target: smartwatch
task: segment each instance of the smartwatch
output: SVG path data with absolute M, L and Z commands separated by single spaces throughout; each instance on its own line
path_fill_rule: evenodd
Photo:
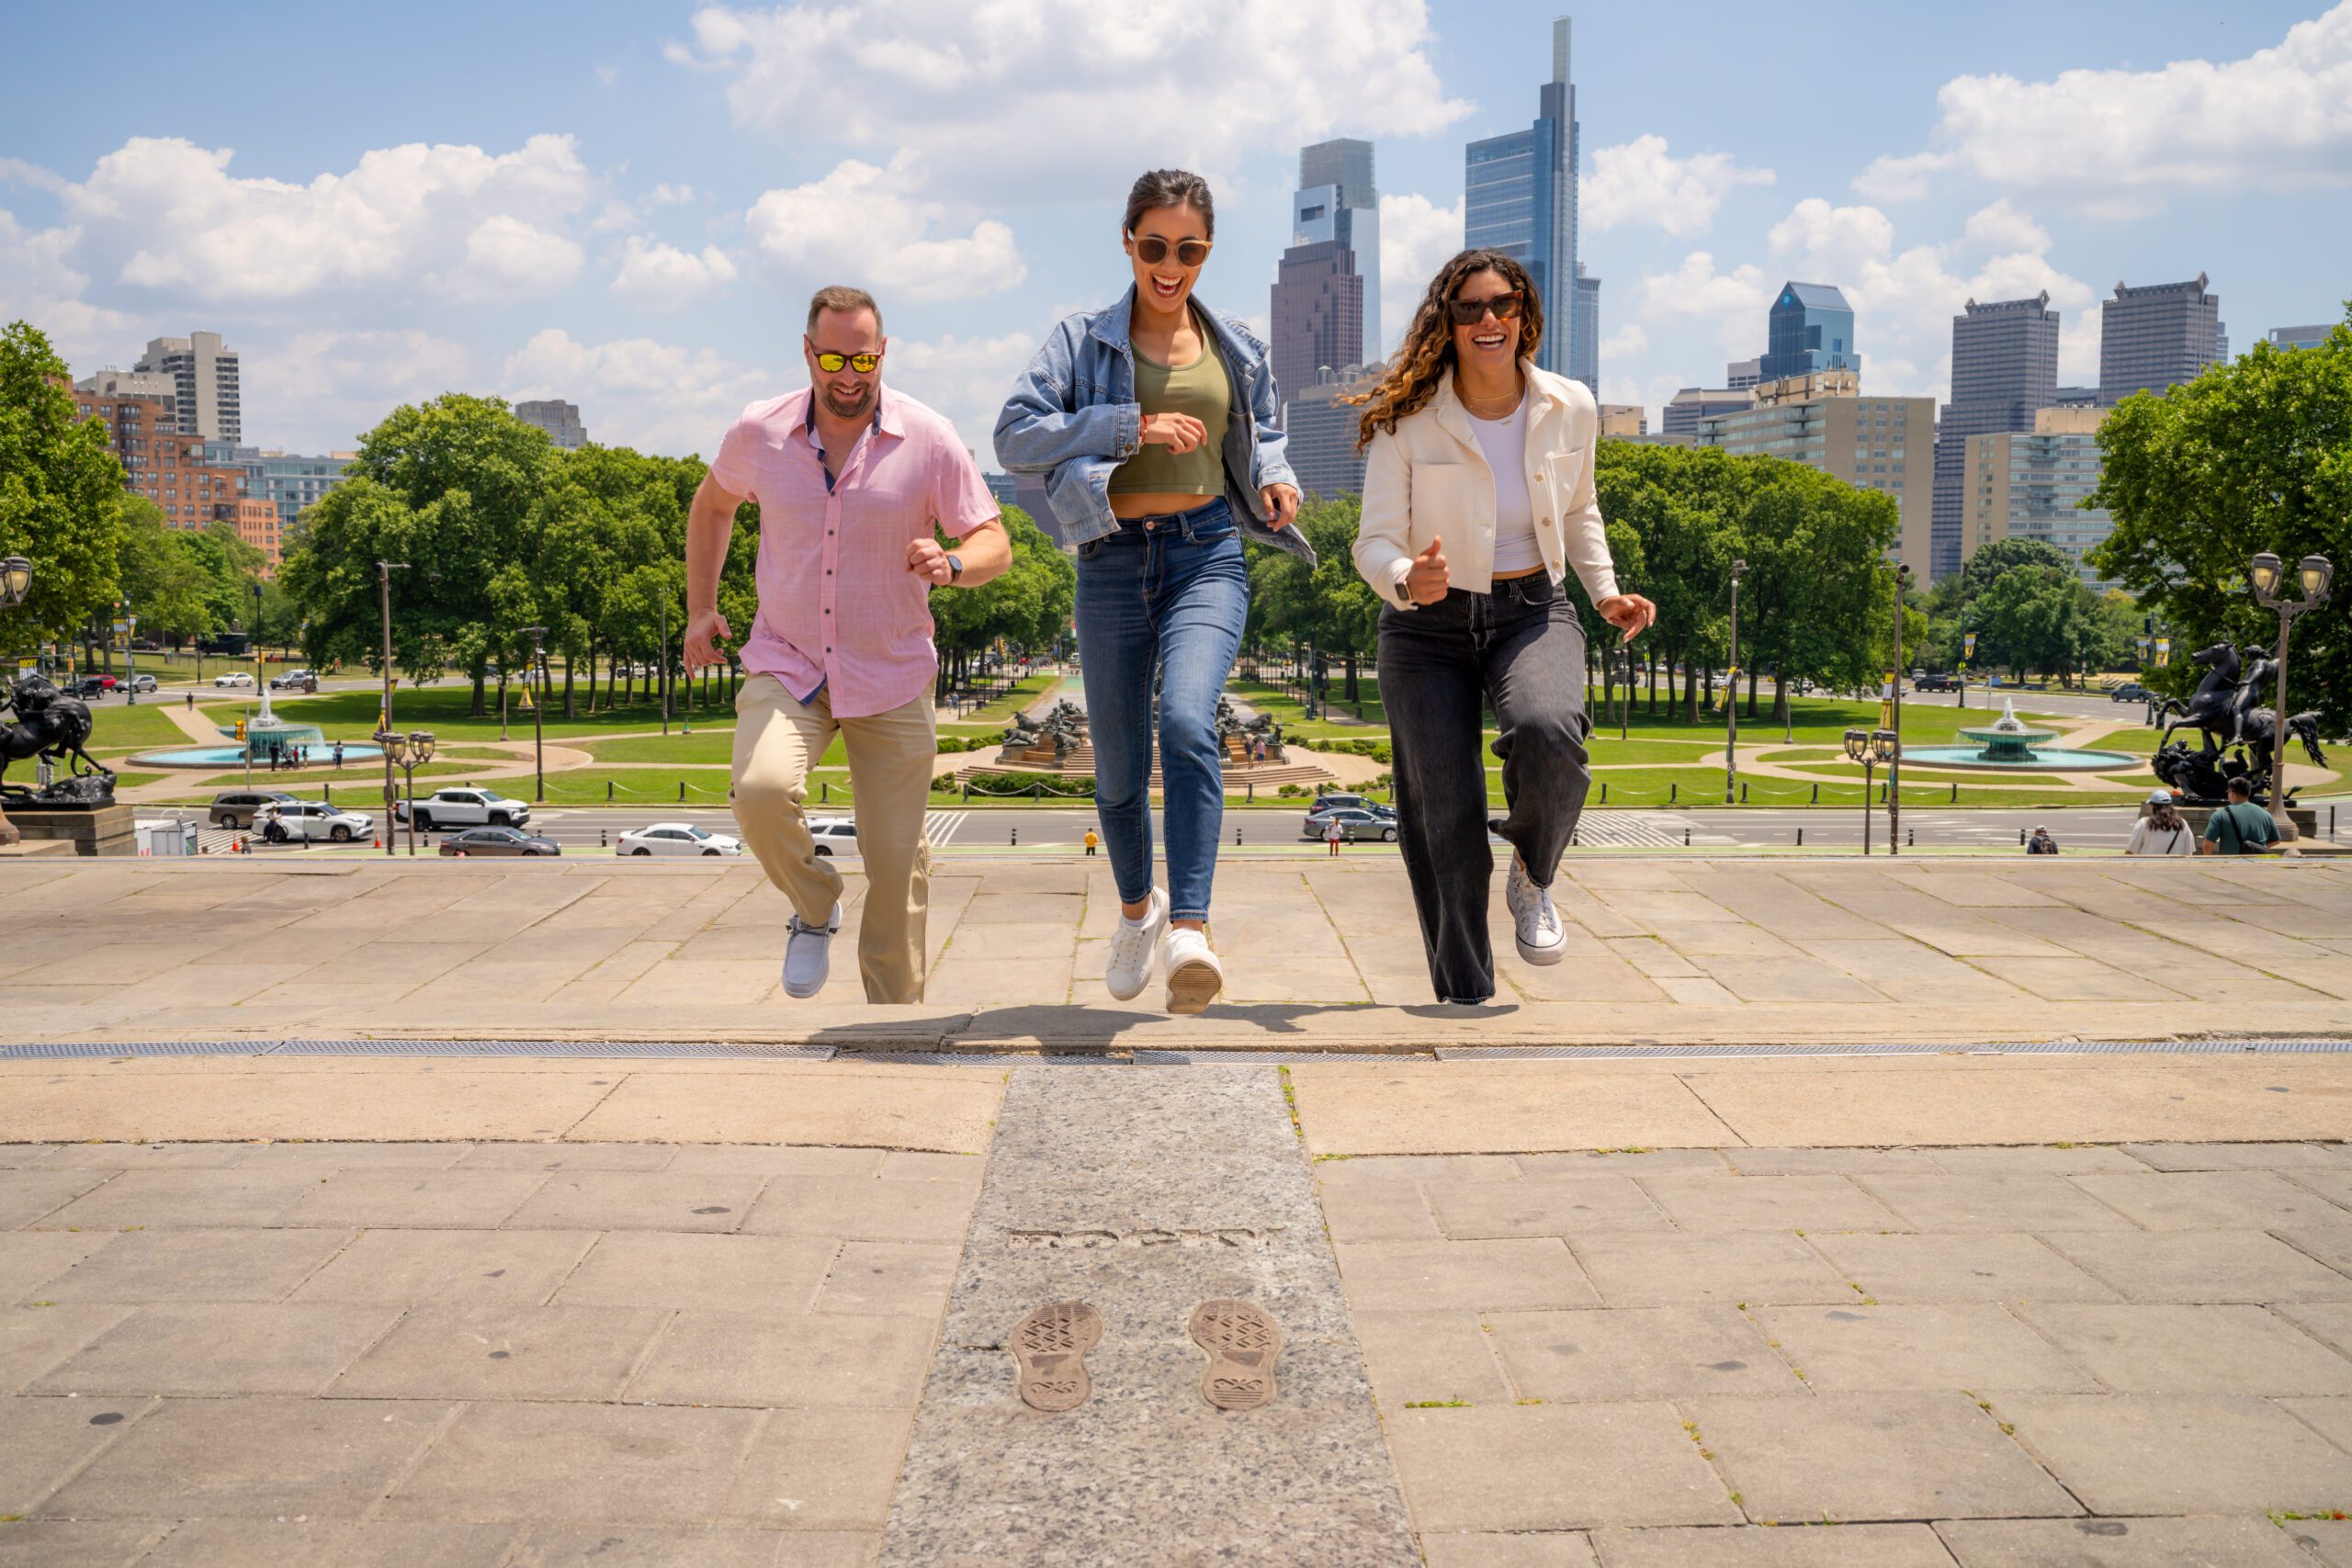
M 1409 571 L 1399 578 L 1395 582 L 1395 594 L 1400 607 L 1408 611 L 1417 607 L 1409 588 Z
M 944 558 L 951 570 L 951 583 L 957 581 L 964 568 L 960 557 L 954 553 L 947 553 Z

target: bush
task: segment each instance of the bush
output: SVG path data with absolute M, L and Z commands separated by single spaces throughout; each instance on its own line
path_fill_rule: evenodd
M 1029 795 L 1041 787 L 1046 797 L 1091 798 L 1095 792 L 1095 780 L 1091 777 L 1072 777 L 1013 773 L 984 772 L 973 775 L 968 783 L 973 795 Z
M 935 793 L 945 794 L 956 793 L 960 788 L 954 773 L 944 773 L 935 777 L 932 782 L 932 790 Z
M 1275 793 L 1280 797 L 1303 797 L 1310 793 L 1306 786 L 1295 783 L 1284 783 L 1278 786 Z

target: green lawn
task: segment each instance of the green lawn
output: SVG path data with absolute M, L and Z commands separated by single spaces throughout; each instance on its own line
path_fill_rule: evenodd
M 992 726 L 1000 730 L 1014 715 L 1034 705 L 1047 691 L 1064 679 L 1061 674 L 1050 671 L 1037 671 L 1017 682 L 1009 692 L 981 707 L 966 710 L 966 719 L 984 730 Z
M 497 740 L 500 728 L 494 688 L 490 691 L 486 712 L 479 718 L 470 715 L 470 687 L 450 686 L 395 690 L 394 720 L 401 730 L 427 729 L 445 741 Z M 281 699 L 274 705 L 284 716 L 317 723 L 330 734 L 359 739 L 374 731 L 381 694 L 367 690 Z M 662 721 L 659 703 L 650 696 L 590 716 L 584 693 L 581 697 L 579 717 L 562 719 L 560 693 L 545 716 L 544 734 L 550 739 L 660 729 Z M 691 720 L 697 728 L 732 726 L 732 707 L 721 705 L 708 708 L 673 709 L 672 727 L 675 732 Z M 529 715 L 510 708 L 506 726 L 509 739 L 530 739 L 533 729 Z
M 92 707 L 91 751 L 99 755 L 128 750 L 195 744 L 150 694 L 134 707 L 114 698 Z M 219 722 L 233 722 L 233 716 L 224 716 Z

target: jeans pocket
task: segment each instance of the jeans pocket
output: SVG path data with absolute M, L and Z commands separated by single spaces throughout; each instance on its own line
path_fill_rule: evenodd
M 1099 555 L 1103 547 L 1104 541 L 1100 538 L 1081 542 L 1077 548 L 1077 558 L 1080 561 L 1091 561 Z

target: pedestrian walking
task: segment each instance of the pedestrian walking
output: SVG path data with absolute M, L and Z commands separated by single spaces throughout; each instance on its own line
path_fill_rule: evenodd
M 814 844 L 804 808 L 808 778 L 837 733 L 846 747 L 857 838 L 867 886 L 859 940 L 859 968 L 869 1002 L 915 1002 L 923 999 L 929 855 L 924 823 L 937 738 L 933 694 L 939 671 L 928 597 L 933 590 L 989 582 L 1011 562 L 999 509 L 949 420 L 884 384 L 888 344 L 878 303 L 862 288 L 829 287 L 812 297 L 801 345 L 811 385 L 749 406 L 728 431 L 692 504 L 687 531 L 687 669 L 722 665 L 734 633 L 716 603 L 737 509 L 748 498 L 759 505 L 755 619 L 741 645 L 730 798 L 744 840 L 792 906 L 782 975 L 787 996 L 815 997 L 829 975 L 830 941 L 841 923 L 842 875 Z
M 195 693 L 192 688 L 185 694 L 185 705 L 187 710 L 192 712 L 194 707 L 195 698 Z
M 1329 855 L 1334 859 L 1340 855 L 1341 845 L 1345 838 L 1344 829 L 1335 817 L 1327 820 L 1323 837 L 1329 847 Z
M 2026 847 L 2026 853 L 2036 855 L 2053 855 L 2059 853 L 2059 848 L 2046 827 L 2038 825 L 2033 829 Z
M 1093 857 L 1097 855 L 1100 840 L 1095 829 L 1090 827 L 1085 832 L 1083 840 L 1085 856 Z
M 1114 305 L 1062 320 L 1020 378 L 997 423 L 996 451 L 1007 472 L 1046 475 L 1046 499 L 1078 558 L 1076 621 L 1096 764 L 1098 813 L 1122 906 L 1104 979 L 1114 998 L 1131 999 L 1161 969 L 1170 1012 L 1198 1013 L 1222 990 L 1223 968 L 1205 933 L 1225 799 L 1216 705 L 1238 650 L 1250 603 L 1245 534 L 1313 562 L 1313 552 L 1292 524 L 1300 498 L 1279 423 L 1280 403 L 1267 349 L 1237 319 L 1205 309 L 1194 290 L 1214 243 L 1213 194 L 1199 175 L 1159 169 L 1132 186 L 1121 230 L 1131 285 Z M 1166 829 L 1167 888 L 1156 887 L 1149 795 L 1156 686 Z
M 1572 569 L 1599 614 L 1628 641 L 1656 620 L 1656 606 L 1617 584 L 1594 486 L 1599 412 L 1588 389 L 1537 366 L 1545 328 L 1541 295 L 1522 264 L 1499 250 L 1461 252 L 1433 277 L 1383 378 L 1363 396 L 1357 444 L 1367 454 L 1362 519 L 1352 555 L 1360 573 L 1383 602 L 1378 625 L 1380 694 L 1391 728 L 1399 835 L 1434 990 L 1441 1002 L 1486 1003 L 1496 992 L 1487 917 L 1492 874 L 1482 707 L 1496 713 L 1505 813 L 1492 827 L 1514 850 L 1505 887 L 1519 955 L 1531 964 L 1556 964 L 1566 951 L 1564 928 L 1548 892 L 1589 789 L 1585 630 L 1561 583 Z
M 332 753 L 333 766 L 339 771 L 344 767 L 345 745 L 342 740 L 338 739 L 333 743 Z
M 2251 784 L 2242 775 L 2227 781 L 2228 803 L 2211 813 L 2199 852 L 2206 854 L 2239 855 L 2262 853 L 2280 840 L 2280 834 L 2268 811 L 2251 804 Z
M 2190 830 L 2168 791 L 2157 790 L 2147 798 L 2147 813 L 2136 822 L 2124 853 L 2130 856 L 2190 856 L 2197 853 L 2197 836 Z

